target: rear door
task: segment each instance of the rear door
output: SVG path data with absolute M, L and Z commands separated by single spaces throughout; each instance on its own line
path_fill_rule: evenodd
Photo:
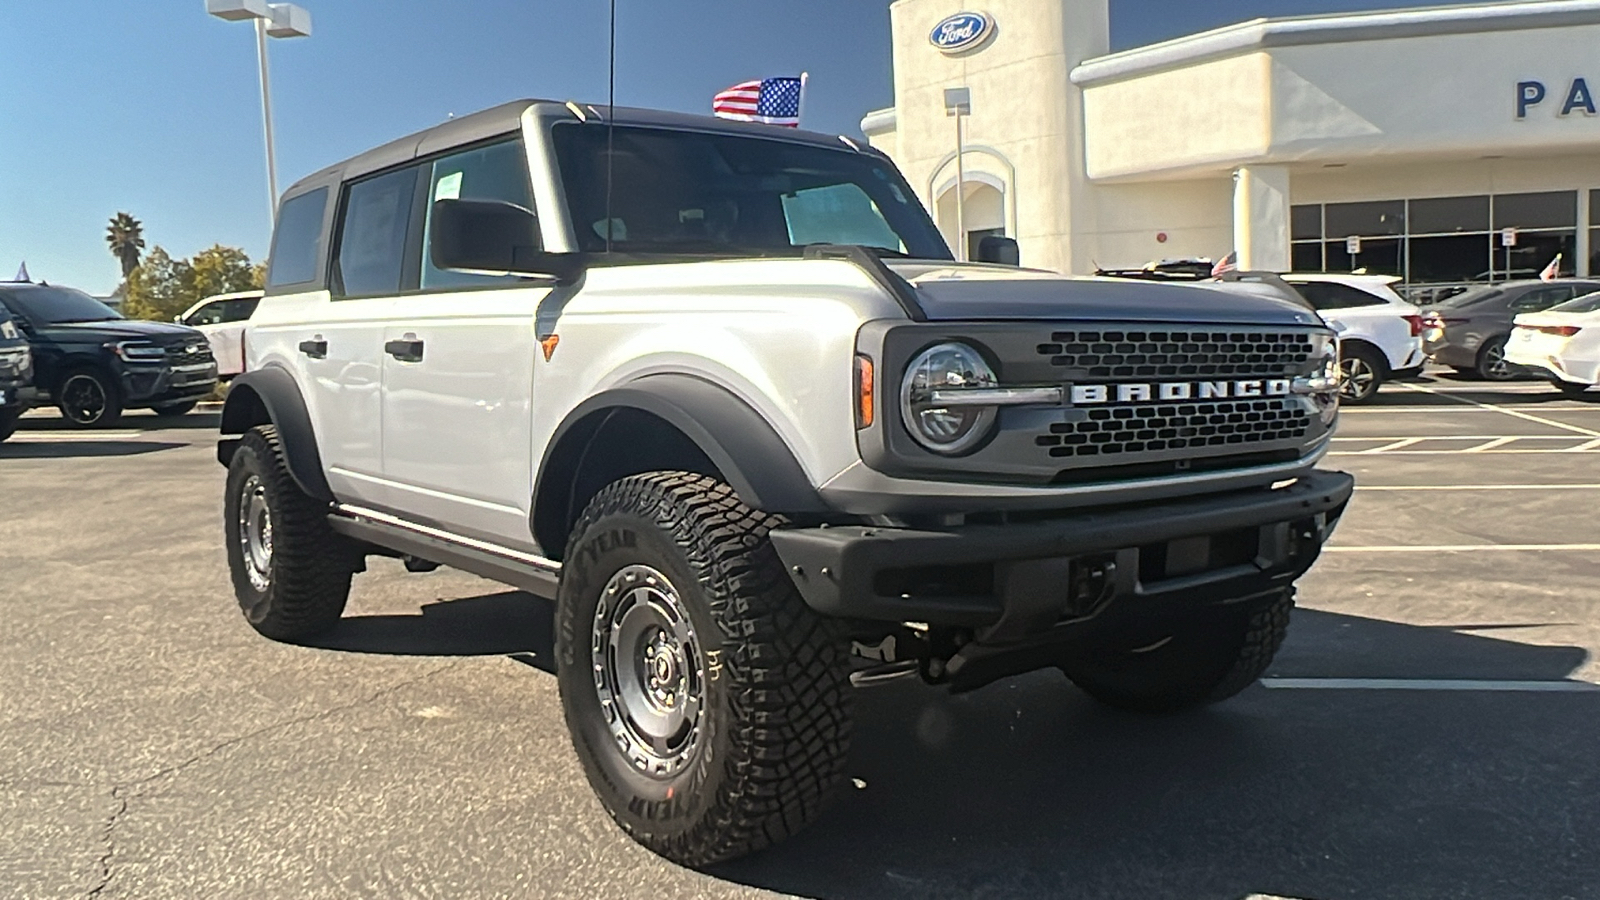
M 445 199 L 501 200 L 533 210 L 526 151 L 519 137 L 511 136 L 433 158 L 420 169 L 426 201 L 420 208 L 417 290 L 399 300 L 383 336 L 391 352 L 384 357 L 383 468 L 395 505 L 409 516 L 434 523 L 456 532 L 517 547 L 532 547 L 528 516 L 532 493 L 531 418 L 535 354 L 539 352 L 534 317 L 549 288 L 522 278 L 472 275 L 434 269 L 428 247 L 432 202 Z

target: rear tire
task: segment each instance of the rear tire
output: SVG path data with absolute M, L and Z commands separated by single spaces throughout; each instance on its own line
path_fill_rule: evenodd
M 339 620 L 347 601 L 353 572 L 354 550 L 347 540 L 332 530 L 327 521 L 329 505 L 304 493 L 290 476 L 275 426 L 263 425 L 247 431 L 235 450 L 228 472 L 225 500 L 225 544 L 237 601 L 249 624 L 264 636 L 283 641 L 304 640 L 325 631 Z
M 710 477 L 686 472 L 656 472 L 621 479 L 596 495 L 574 528 L 566 553 L 556 610 L 558 680 L 566 722 L 590 784 L 615 822 L 638 843 L 674 862 L 697 867 L 744 855 L 792 835 L 817 817 L 844 778 L 851 730 L 848 642 L 837 623 L 816 615 L 803 603 L 766 536 L 782 519 L 745 506 L 729 486 Z
M 68 374 L 57 391 L 57 405 L 63 416 L 70 424 L 82 428 L 110 427 L 116 424 L 122 414 L 122 403 L 119 388 L 107 374 L 93 369 L 79 369 Z
M 12 408 L 8 409 L 0 409 L 0 442 L 3 442 L 13 435 L 17 429 L 23 410 L 19 408 Z
M 153 411 L 157 416 L 165 418 L 175 418 L 185 416 L 197 406 L 198 401 L 187 401 L 180 403 L 154 407 Z
M 1249 602 L 1212 608 L 1204 618 L 1165 636 L 1147 635 L 1138 638 L 1136 646 L 1112 647 L 1062 666 L 1069 678 L 1097 700 L 1111 707 L 1145 713 L 1169 713 L 1226 700 L 1248 687 L 1267 669 L 1286 635 L 1293 602 L 1292 587 Z
M 1516 370 L 1505 358 L 1506 337 L 1502 336 L 1490 340 L 1481 348 L 1475 370 L 1479 377 L 1485 380 L 1499 382 L 1509 381 L 1516 377 Z

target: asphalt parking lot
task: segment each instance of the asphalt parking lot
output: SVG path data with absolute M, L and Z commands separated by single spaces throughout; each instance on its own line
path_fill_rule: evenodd
M 1050 672 L 954 698 L 906 679 L 860 689 L 852 787 L 831 812 L 795 841 L 704 875 L 667 864 L 623 838 L 593 800 L 565 736 L 550 666 L 548 609 L 542 602 L 460 573 L 409 574 L 384 560 L 358 579 L 346 620 L 316 648 L 277 644 L 255 636 L 234 608 L 219 531 L 223 471 L 213 460 L 214 415 L 196 413 L 176 424 L 132 413 L 116 432 L 68 432 L 52 414 L 31 414 L 0 460 L 0 897 L 817 897 L 1309 898 L 1600 898 L 1600 401 L 1569 400 L 1535 382 L 1498 386 L 1433 378 L 1386 388 L 1374 405 L 1347 411 L 1329 465 L 1355 473 L 1361 488 L 1331 547 L 1303 586 L 1289 641 L 1263 684 L 1213 709 L 1162 720 L 1105 711 Z

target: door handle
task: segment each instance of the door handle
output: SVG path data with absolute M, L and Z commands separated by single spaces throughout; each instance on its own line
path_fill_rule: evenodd
M 423 340 L 412 338 L 387 341 L 384 347 L 386 353 L 397 360 L 404 362 L 420 362 L 423 358 L 424 344 Z
M 314 340 L 301 341 L 298 346 L 299 351 L 310 358 L 315 359 L 325 359 L 327 355 L 328 344 L 325 339 L 318 338 Z

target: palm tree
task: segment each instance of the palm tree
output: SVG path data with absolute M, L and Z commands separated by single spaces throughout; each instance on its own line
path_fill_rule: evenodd
M 106 239 L 112 254 L 119 259 L 124 280 L 139 265 L 141 254 L 145 244 L 142 234 L 142 223 L 126 212 L 119 212 L 110 219 Z

